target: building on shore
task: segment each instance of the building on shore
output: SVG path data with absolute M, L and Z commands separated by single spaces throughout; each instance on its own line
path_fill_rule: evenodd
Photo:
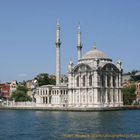
M 29 95 L 33 100 L 34 96 L 35 92 L 34 94 L 35 90 L 35 89 L 38 85 L 37 80 L 33 79 L 34 80 L 29 80 L 25 82 L 25 87 L 26 87 L 28 91 L 27 92 L 28 97 Z
M 61 44 L 60 37 L 60 26 L 58 22 L 57 24 L 56 35 L 56 85 L 44 85 L 36 89 L 35 100 L 36 98 L 36 104 L 39 105 L 44 105 L 50 107 L 61 107 L 88 108 L 93 107 L 91 108 L 98 107 L 96 108 L 105 107 L 112 107 L 123 106 L 123 96 L 121 91 L 122 85 L 122 65 L 121 61 L 119 61 L 115 64 L 112 63 L 112 59 L 110 59 L 104 52 L 97 50 L 95 42 L 93 48 L 88 52 L 82 56 L 82 47 L 80 25 L 78 25 L 77 40 L 77 47 L 78 61 L 77 65 L 74 65 L 72 61 L 69 62 L 68 69 L 68 83 L 61 83 L 60 80 L 61 71 L 60 54 L 60 48 Z
M 18 84 L 16 80 L 13 80 L 10 84 L 10 97 L 14 91 L 16 91 Z
M 136 102 L 139 103 L 140 103 L 140 82 L 137 82 L 136 85 Z
M 10 84 L 6 83 L 2 83 L 1 85 L 0 83 L 0 97 L 4 99 L 4 100 L 8 100 L 10 97 Z
M 122 83 L 126 83 L 130 82 L 131 78 L 131 74 L 129 73 L 124 73 L 122 76 Z

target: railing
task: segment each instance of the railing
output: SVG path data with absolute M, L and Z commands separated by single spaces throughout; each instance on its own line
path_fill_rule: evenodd
M 44 104 L 40 103 L 42 104 L 37 104 L 34 102 L 21 102 L 7 101 L 9 100 L 5 101 L 2 103 L 3 108 L 4 107 L 54 107 L 52 104 Z M 56 104 L 55 107 L 60 107 L 58 106 L 60 105 L 57 106 Z
M 19 102 L 9 101 L 5 101 L 7 102 L 3 102 L 2 106 L 15 107 L 32 107 L 36 106 L 36 103 L 34 102 Z

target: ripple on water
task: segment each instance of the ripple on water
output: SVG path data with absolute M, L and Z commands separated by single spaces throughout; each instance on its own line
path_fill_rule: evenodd
M 18 111 L 20 110 L 14 111 L 4 110 L 0 111 L 0 140 L 45 140 L 66 139 L 65 134 L 120 134 L 140 134 L 140 111 L 120 111 L 98 112 L 63 112 L 35 111 Z M 118 140 L 120 140 L 123 138 L 118 138 Z M 73 138 L 68 138 L 71 139 L 75 139 Z

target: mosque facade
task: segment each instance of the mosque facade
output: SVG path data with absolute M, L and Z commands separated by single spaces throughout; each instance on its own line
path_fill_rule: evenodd
M 38 106 L 42 106 L 42 105 L 50 107 L 59 107 L 82 108 L 91 108 L 112 107 L 116 107 L 123 106 L 123 95 L 121 91 L 122 85 L 122 63 L 119 59 L 116 64 L 113 64 L 112 59 L 111 59 L 103 52 L 97 49 L 95 42 L 93 48 L 82 56 L 82 49 L 81 36 L 80 25 L 78 26 L 77 37 L 77 48 L 78 60 L 77 65 L 74 65 L 72 61 L 69 62 L 68 69 L 68 83 L 65 84 L 60 82 L 61 71 L 60 52 L 61 43 L 60 38 L 60 27 L 59 23 L 57 23 L 56 34 L 56 85 L 44 85 L 36 89 L 35 100 L 36 98 L 36 103 Z

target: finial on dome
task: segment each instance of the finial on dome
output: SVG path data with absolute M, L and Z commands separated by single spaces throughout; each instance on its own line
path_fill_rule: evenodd
M 94 42 L 93 49 L 96 49 L 96 42 Z
M 74 63 L 73 62 L 71 58 L 69 62 L 70 65 Z

